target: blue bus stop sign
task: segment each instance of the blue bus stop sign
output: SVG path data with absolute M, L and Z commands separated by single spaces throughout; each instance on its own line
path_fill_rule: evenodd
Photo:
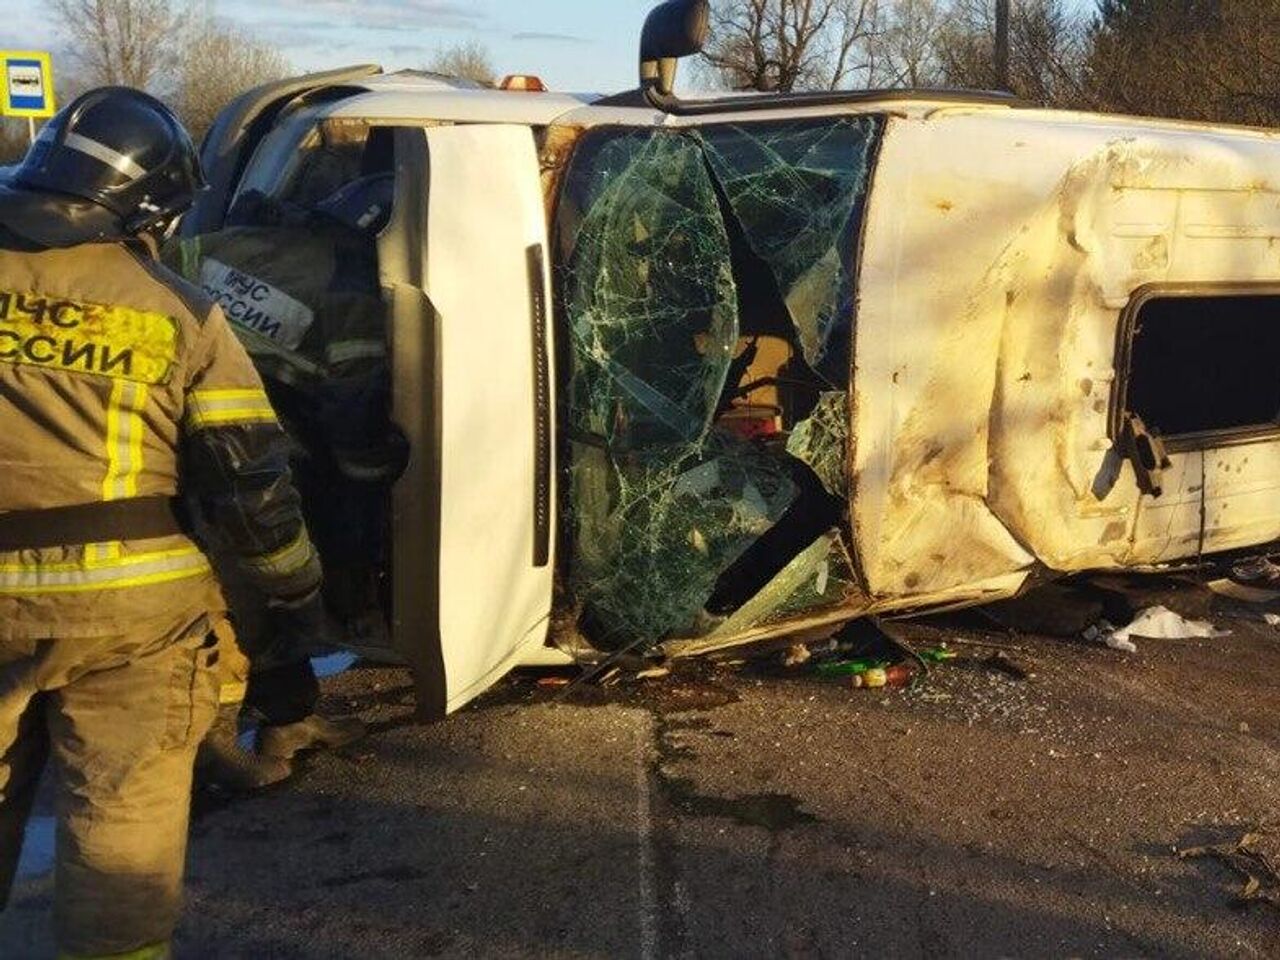
M 0 113 L 6 116 L 34 118 L 52 116 L 56 111 L 50 54 L 44 52 L 24 51 L 0 51 L 0 62 L 3 66 L 3 88 L 0 92 Z

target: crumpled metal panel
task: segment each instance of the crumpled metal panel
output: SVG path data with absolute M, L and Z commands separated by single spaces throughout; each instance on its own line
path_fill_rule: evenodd
M 794 426 L 786 446 L 787 453 L 807 464 L 814 472 L 826 490 L 834 496 L 848 498 L 848 451 L 850 415 L 847 392 L 823 392 L 809 417 Z
M 700 146 L 693 137 L 639 131 L 610 140 L 592 160 L 586 177 L 573 169 L 567 187 L 583 213 L 562 278 L 562 297 L 571 343 L 570 419 L 577 430 L 604 438 L 612 448 L 637 448 L 666 443 L 698 443 L 708 430 L 738 338 L 736 294 L 731 268 L 729 240 Z
M 770 267 L 795 327 L 806 361 L 835 387 L 847 385 L 849 378 L 849 346 L 855 307 L 855 249 L 879 121 L 869 117 L 824 118 L 808 121 L 710 126 L 699 131 L 709 163 L 753 251 Z
M 759 537 L 770 529 L 792 503 L 797 493 L 784 461 L 724 434 L 712 432 L 702 450 L 685 446 L 661 447 L 612 459 L 604 449 L 575 445 L 572 479 L 574 502 L 574 587 L 594 621 L 593 640 L 608 647 L 655 641 L 692 626 L 722 574 Z

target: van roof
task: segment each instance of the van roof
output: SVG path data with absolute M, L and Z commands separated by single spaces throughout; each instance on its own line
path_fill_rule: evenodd
M 1095 124 L 1142 129 L 1180 130 L 1220 135 L 1248 134 L 1274 140 L 1280 131 L 1256 127 L 1089 112 L 1040 107 L 998 92 L 954 90 L 857 90 L 816 95 L 788 95 L 730 92 L 698 94 L 682 103 L 694 109 L 669 116 L 643 100 L 637 90 L 605 97 L 599 93 L 536 92 L 495 90 L 467 80 L 415 69 L 367 77 L 355 85 L 367 91 L 338 101 L 325 111 L 326 116 L 397 120 L 426 119 L 462 122 L 516 123 L 541 126 L 572 117 L 572 122 L 654 122 L 682 126 L 749 116 L 811 116 L 841 112 L 885 112 L 915 115 L 958 110 L 980 113 L 1014 113 L 1051 124 L 1070 125 Z
M 369 91 L 337 102 L 325 114 L 334 117 L 361 117 L 373 119 L 428 119 L 544 125 L 567 113 L 599 100 L 599 95 L 495 90 L 470 81 L 422 71 L 406 70 L 388 74 L 377 74 L 355 84 Z

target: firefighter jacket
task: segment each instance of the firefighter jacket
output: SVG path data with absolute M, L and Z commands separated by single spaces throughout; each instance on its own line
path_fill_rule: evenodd
M 156 263 L 139 240 L 99 243 L 68 249 L 29 251 L 0 230 L 0 513 L 36 511 L 124 499 L 184 496 L 246 575 L 271 597 L 291 600 L 313 592 L 320 582 L 319 562 L 309 538 L 288 469 L 286 441 L 255 369 L 218 308 L 198 290 Z M 206 554 L 189 535 L 176 530 L 161 536 L 0 551 L 0 639 L 110 635 L 187 609 L 197 615 L 223 606 Z
M 365 234 L 317 219 L 309 225 L 238 226 L 182 241 L 178 250 L 165 258 L 222 308 L 265 378 L 300 386 L 325 380 L 361 378 L 386 362 L 386 312 L 382 302 L 374 240 Z
M 182 241 L 166 258 L 223 309 L 268 385 L 293 434 L 312 452 L 321 444 L 344 478 L 377 483 L 395 478 L 403 461 L 402 444 L 389 422 L 390 370 L 387 354 L 387 316 L 380 290 L 375 240 L 367 234 L 315 217 L 306 225 L 238 226 Z

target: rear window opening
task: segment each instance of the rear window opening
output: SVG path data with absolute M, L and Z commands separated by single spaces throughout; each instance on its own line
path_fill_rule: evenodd
M 1183 449 L 1280 430 L 1280 293 L 1206 293 L 1146 296 L 1131 307 L 1127 338 L 1123 414 L 1141 418 L 1148 430 Z

